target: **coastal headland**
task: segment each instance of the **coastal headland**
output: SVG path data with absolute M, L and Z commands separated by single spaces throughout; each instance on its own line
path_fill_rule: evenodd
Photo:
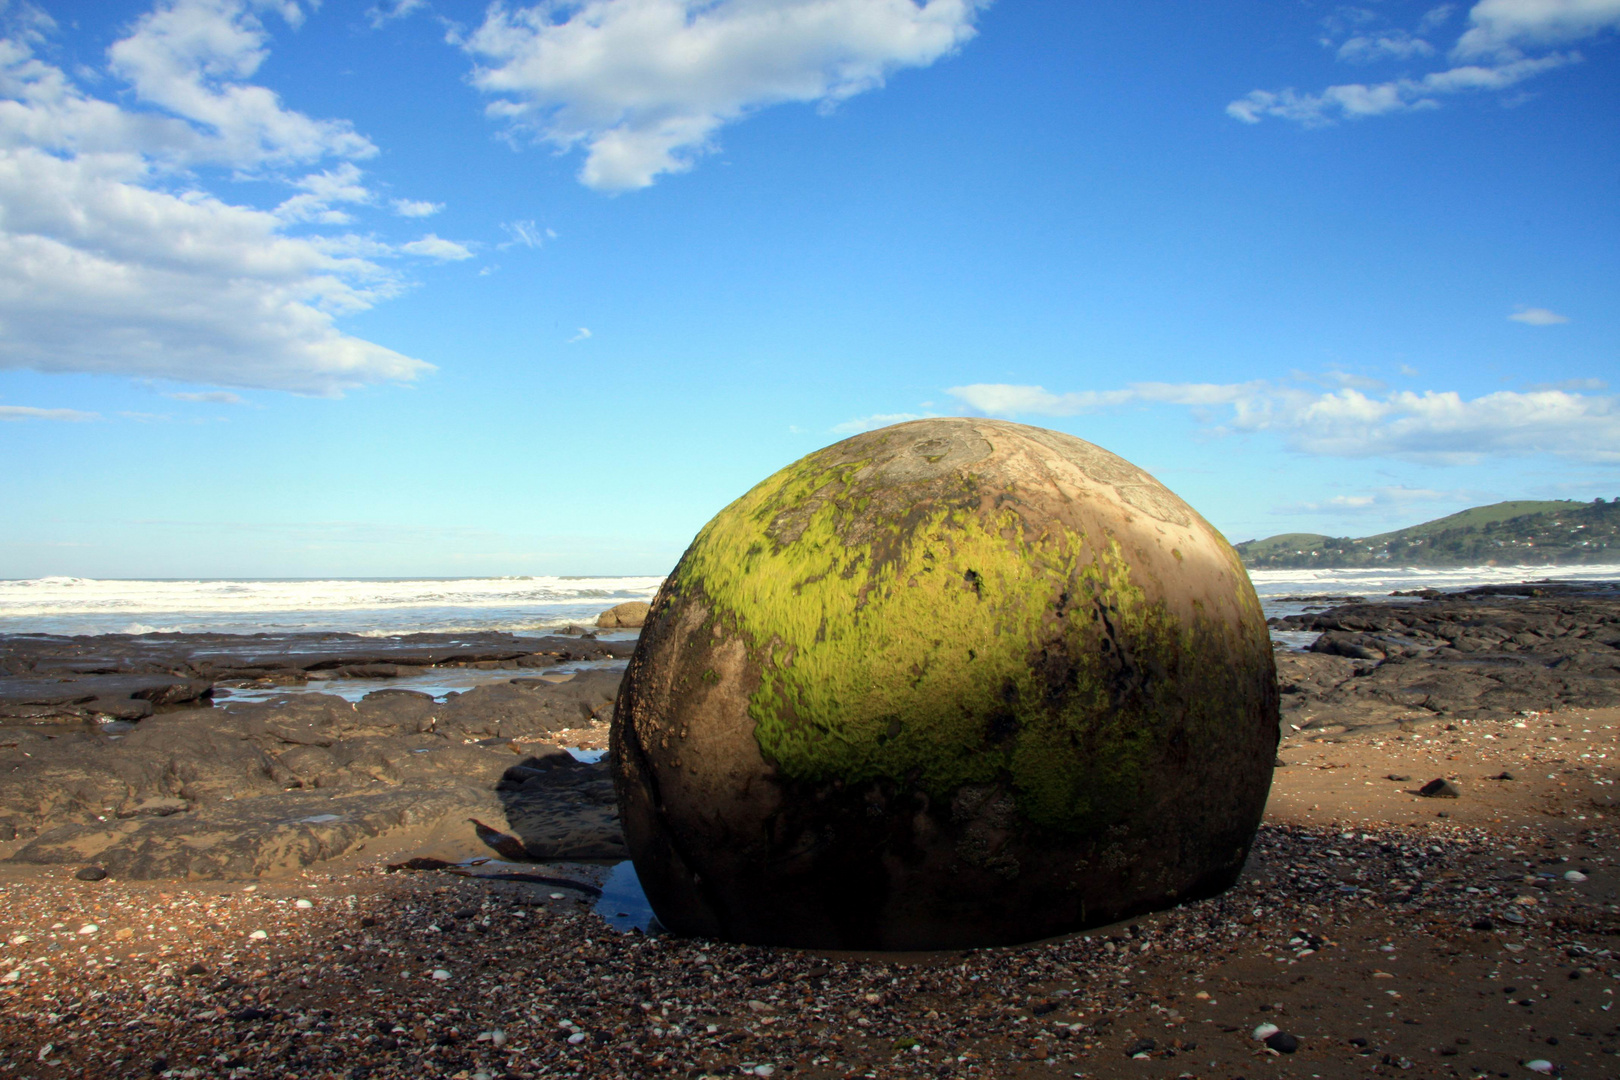
M 629 929 L 601 892 L 623 848 L 600 750 L 627 640 L 444 634 L 443 639 L 9 636 L 0 645 L 0 1059 L 0 1076 L 445 1077 L 660 1075 L 1238 1077 L 1616 1075 L 1620 1039 L 1615 764 L 1620 761 L 1620 596 L 1599 586 L 1540 585 L 1350 603 L 1333 601 L 1273 624 L 1283 634 L 1318 634 L 1308 651 L 1278 648 L 1284 733 L 1263 831 L 1238 886 L 1218 897 L 1112 927 L 1016 948 L 913 954 L 850 954 L 737 946 Z M 461 694 L 399 689 L 472 676 Z

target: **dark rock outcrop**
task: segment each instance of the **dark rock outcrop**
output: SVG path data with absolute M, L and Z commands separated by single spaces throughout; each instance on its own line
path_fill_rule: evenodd
M 1277 652 L 1283 723 L 1308 730 L 1333 727 L 1356 728 L 1432 719 L 1502 718 L 1523 711 L 1620 705 L 1620 592 L 1602 585 L 1539 583 L 1531 585 L 1485 587 L 1449 594 L 1430 591 L 1401 603 L 1355 604 L 1272 620 L 1276 628 L 1321 633 L 1306 653 Z
M 467 818 L 491 822 L 519 837 L 533 858 L 613 858 L 625 855 L 609 771 L 534 741 L 607 713 L 620 673 L 591 670 L 559 681 L 528 680 L 484 686 L 439 702 L 424 694 L 394 690 L 379 691 L 354 704 L 326 694 L 296 694 L 262 703 L 173 710 L 147 716 L 120 734 L 83 722 L 14 726 L 0 731 L 0 835 L 13 843 L 12 860 L 37 864 L 94 864 L 125 878 L 247 877 L 285 871 L 343 855 L 378 837 L 454 827 L 466 834 L 469 855 L 479 850 Z M 513 768 L 532 771 L 513 783 Z

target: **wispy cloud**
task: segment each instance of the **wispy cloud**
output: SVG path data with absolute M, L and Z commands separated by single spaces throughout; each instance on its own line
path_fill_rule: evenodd
M 237 405 L 246 403 L 240 395 L 225 391 L 207 391 L 205 392 L 174 392 L 163 395 L 174 400 L 189 402 Z
M 66 422 L 87 422 L 102 419 L 99 413 L 60 408 L 43 408 L 24 406 L 0 405 L 0 421 L 15 421 L 40 420 Z
M 503 223 L 502 227 L 512 239 L 497 245 L 501 250 L 517 246 L 532 248 L 540 248 L 549 240 L 556 239 L 557 234 L 549 228 L 539 227 L 534 220 L 521 220 Z
M 1052 393 L 1037 385 L 979 384 L 950 388 L 948 392 L 972 408 L 990 415 L 1070 416 L 1130 406 L 1166 404 L 1196 407 L 1195 415 L 1221 414 L 1207 423 L 1212 433 L 1274 432 L 1292 449 L 1309 455 L 1357 458 L 1385 456 L 1443 464 L 1468 464 L 1492 456 L 1521 456 L 1543 453 L 1596 462 L 1620 462 L 1620 402 L 1616 398 L 1564 390 L 1503 391 L 1469 399 L 1450 391 L 1366 393 L 1352 387 L 1325 392 L 1290 384 L 1260 381 L 1238 384 L 1189 384 L 1137 383 L 1121 389 Z
M 1430 504 L 1446 500 L 1465 501 L 1471 493 L 1456 491 L 1444 491 L 1395 485 L 1374 488 L 1360 493 L 1334 496 L 1324 500 L 1294 503 L 1275 508 L 1277 513 L 1316 513 L 1329 511 L 1344 515 L 1374 515 L 1397 511 L 1416 503 Z
M 1507 317 L 1511 320 L 1534 326 L 1546 326 L 1564 324 L 1570 322 L 1569 318 L 1545 308 L 1537 307 L 1523 308 Z
M 1391 59 L 1408 59 L 1433 55 L 1436 49 L 1425 40 L 1411 35 L 1403 31 L 1395 30 L 1375 35 L 1358 35 L 1348 38 L 1339 45 L 1336 52 L 1339 59 L 1354 62 L 1370 63 Z
M 833 426 L 831 430 L 834 434 L 853 435 L 907 421 L 926 418 L 934 414 L 896 413 L 892 414 L 877 414 L 849 420 Z
M 567 343 L 571 344 L 585 340 L 590 339 L 593 335 L 589 328 L 583 327 L 579 327 L 574 335 L 568 339 Z
M 397 215 L 409 218 L 423 218 L 431 216 L 441 211 L 445 204 L 425 201 L 396 198 L 390 201 L 390 206 Z
M 898 69 L 927 66 L 955 51 L 974 35 L 974 19 L 987 0 L 578 0 L 513 8 L 497 1 L 474 32 L 450 37 L 476 59 L 472 83 L 492 98 L 487 115 L 565 151 L 583 147 L 587 153 L 578 178 L 592 188 L 612 192 L 647 187 L 660 175 L 684 171 L 713 146 L 719 129 L 760 109 L 787 102 L 815 103 L 824 108 L 881 85 Z
M 1227 105 L 1227 114 L 1251 125 L 1269 117 L 1291 120 L 1309 127 L 1406 111 L 1438 108 L 1447 95 L 1505 90 L 1535 76 L 1582 59 L 1577 53 L 1553 50 L 1620 28 L 1620 0 L 1481 0 L 1469 11 L 1467 28 L 1448 51 L 1449 67 L 1419 75 L 1406 75 L 1380 82 L 1340 84 L 1312 93 L 1293 89 L 1255 90 Z M 1437 54 L 1433 45 L 1419 34 L 1432 33 L 1448 22 L 1452 8 L 1448 4 L 1424 14 L 1414 33 L 1398 27 L 1369 28 L 1382 17 L 1368 9 L 1353 9 L 1356 19 L 1329 19 L 1327 43 L 1341 60 L 1363 63 L 1418 60 Z
M 439 237 L 435 234 L 430 233 L 417 240 L 401 245 L 400 250 L 409 254 L 444 261 L 458 261 L 473 258 L 475 253 L 465 244 Z
M 427 0 L 381 0 L 368 9 L 365 14 L 372 28 L 379 29 L 390 22 L 404 18 L 428 6 Z

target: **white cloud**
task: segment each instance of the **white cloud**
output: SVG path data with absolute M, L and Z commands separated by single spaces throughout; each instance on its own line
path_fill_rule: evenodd
M 1269 116 L 1292 120 L 1312 128 L 1345 119 L 1353 120 L 1397 112 L 1439 108 L 1441 96 L 1470 91 L 1503 90 L 1535 75 L 1572 62 L 1575 58 L 1560 53 L 1536 58 L 1527 58 L 1493 67 L 1466 65 L 1430 74 L 1418 79 L 1400 79 L 1374 85 L 1350 84 L 1332 86 L 1317 94 L 1303 94 L 1291 88 L 1276 92 L 1256 90 L 1226 106 L 1228 115 L 1247 123 L 1257 123 Z
M 1246 123 L 1255 124 L 1268 117 L 1291 120 L 1309 127 L 1400 112 L 1438 108 L 1447 95 L 1505 90 L 1535 76 L 1582 59 L 1578 53 L 1548 51 L 1551 47 L 1573 43 L 1620 27 L 1620 0 L 1481 0 L 1469 11 L 1469 28 L 1450 50 L 1450 68 L 1373 84 L 1354 83 L 1331 86 L 1315 94 L 1290 89 L 1253 91 L 1227 105 L 1226 114 Z M 1338 58 L 1351 61 L 1414 60 L 1435 53 L 1429 42 L 1400 29 L 1358 32 L 1338 45 Z M 1419 23 L 1419 32 L 1436 31 L 1450 16 L 1450 5 L 1430 10 Z
M 349 214 L 331 208 L 334 203 L 364 204 L 372 201 L 372 194 L 361 182 L 362 171 L 350 162 L 345 162 L 333 169 L 307 175 L 292 183 L 303 192 L 282 202 L 276 209 L 276 215 L 288 221 L 311 221 L 327 224 L 348 224 L 353 220 Z
M 444 204 L 431 202 L 396 198 L 392 200 L 390 204 L 396 214 L 404 217 L 415 218 L 422 218 L 435 215 L 444 208 Z
M 894 413 L 896 414 L 876 414 L 843 422 L 832 427 L 832 432 L 838 434 L 853 435 L 907 421 L 925 418 L 934 414 Z
M 136 22 L 133 32 L 108 48 L 110 71 L 131 86 L 137 98 L 190 122 L 206 136 L 202 142 L 219 160 L 240 168 L 316 160 L 326 156 L 356 158 L 374 155 L 377 148 L 345 121 L 319 120 L 283 108 L 276 94 L 264 87 L 246 84 L 268 55 L 268 34 L 256 10 L 272 9 L 294 28 L 303 22 L 303 10 L 296 0 L 165 0 Z
M 1452 51 L 1460 58 L 1518 58 L 1527 49 L 1567 44 L 1620 28 L 1620 0 L 1482 0 L 1469 11 L 1469 27 Z
M 478 60 L 472 83 L 493 98 L 487 113 L 564 151 L 583 146 L 587 154 L 578 178 L 593 189 L 616 191 L 647 187 L 661 174 L 689 170 L 697 156 L 713 148 L 718 129 L 762 108 L 785 102 L 817 103 L 825 108 L 880 85 L 899 68 L 927 66 L 953 52 L 974 35 L 973 20 L 986 0 L 575 0 L 514 9 L 495 2 L 478 30 L 456 41 Z
M 1569 318 L 1545 308 L 1535 307 L 1522 309 L 1507 317 L 1511 320 L 1534 326 L 1545 326 L 1569 323 Z
M 430 233 L 417 240 L 401 245 L 400 250 L 408 254 L 445 261 L 458 261 L 474 257 L 474 253 L 464 244 L 438 237 L 436 234 Z
M 1409 378 L 1418 377 L 1420 373 L 1419 369 L 1405 363 L 1398 365 L 1398 370 L 1401 375 Z
M 591 331 L 585 327 L 580 327 L 574 335 L 568 339 L 567 343 L 572 344 L 589 339 L 594 336 Z
M 1368 63 L 1394 59 L 1401 60 L 1434 55 L 1435 49 L 1426 40 L 1412 36 L 1404 31 L 1395 30 L 1373 35 L 1359 34 L 1346 39 L 1337 49 L 1338 58 L 1345 61 Z
M 373 29 L 379 29 L 391 21 L 402 19 L 427 6 L 427 0 L 381 0 L 370 8 L 365 13 Z
M 1053 394 L 1038 386 L 979 384 L 951 388 L 947 391 L 974 409 L 992 415 L 1076 415 L 1132 405 L 1174 404 L 1205 409 L 1224 405 L 1226 417 L 1211 427 L 1215 433 L 1274 432 L 1293 450 L 1312 455 L 1358 458 L 1388 456 L 1446 464 L 1470 463 L 1487 456 L 1517 456 L 1545 453 L 1598 462 L 1620 461 L 1620 399 L 1561 390 L 1503 391 L 1467 400 L 1456 392 L 1400 391 L 1371 396 L 1351 387 L 1322 393 L 1272 381 L 1237 384 L 1183 384 L 1141 383 L 1115 390 Z
M 1466 499 L 1468 493 L 1415 488 L 1396 485 L 1376 488 L 1359 494 L 1334 496 L 1325 500 L 1298 503 L 1276 508 L 1278 513 L 1291 513 L 1335 511 L 1341 514 L 1359 514 L 1382 513 L 1403 508 L 1414 503 L 1432 503 L 1442 500 Z
M 38 59 L 25 39 L 0 40 L 0 368 L 129 375 L 327 395 L 372 382 L 416 378 L 432 366 L 335 329 L 335 317 L 367 309 L 403 288 L 397 277 L 374 259 L 395 254 L 386 244 L 353 235 L 293 236 L 284 231 L 294 223 L 334 224 L 347 218 L 334 204 L 369 202 L 359 169 L 348 160 L 286 180 L 281 171 L 326 160 L 369 156 L 375 148 L 342 121 L 318 121 L 285 109 L 270 91 L 241 83 L 263 62 L 268 37 L 257 13 L 270 9 L 295 26 L 303 13 L 292 0 L 177 0 L 160 4 L 109 50 L 111 73 L 129 83 L 140 111 L 88 96 L 59 69 Z M 272 211 L 230 204 L 200 189 L 192 169 L 215 165 L 292 185 L 301 191 Z
M 207 392 L 179 392 L 169 393 L 164 396 L 177 400 L 189 402 L 238 405 L 245 403 L 244 399 L 237 394 L 225 391 L 209 391 Z
M 19 421 L 32 419 L 71 422 L 86 422 L 102 419 L 98 413 L 61 408 L 42 408 L 23 406 L 0 405 L 0 421 Z

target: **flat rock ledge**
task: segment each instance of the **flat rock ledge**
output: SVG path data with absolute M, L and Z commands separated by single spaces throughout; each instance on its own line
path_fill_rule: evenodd
M 356 703 L 314 692 L 212 708 L 179 708 L 145 717 L 118 735 L 95 723 L 30 724 L 0 728 L 0 849 L 18 864 L 95 864 L 125 879 L 246 878 L 283 873 L 359 851 L 374 839 L 452 835 L 470 855 L 498 853 L 481 840 L 474 820 L 502 834 L 502 856 L 541 859 L 616 859 L 625 857 L 610 774 L 604 763 L 586 764 L 546 741 L 560 731 L 606 724 L 621 675 L 618 671 L 588 671 L 560 683 L 529 677 L 481 686 L 442 702 L 412 691 L 384 689 Z
M 1447 594 L 1425 591 L 1401 602 L 1344 604 L 1324 611 L 1270 620 L 1277 629 L 1320 633 L 1308 652 L 1277 651 L 1284 729 L 1322 732 L 1406 725 L 1433 720 L 1497 719 L 1569 706 L 1591 708 L 1620 705 L 1620 591 L 1606 585 L 1544 583 L 1527 586 L 1494 586 Z

